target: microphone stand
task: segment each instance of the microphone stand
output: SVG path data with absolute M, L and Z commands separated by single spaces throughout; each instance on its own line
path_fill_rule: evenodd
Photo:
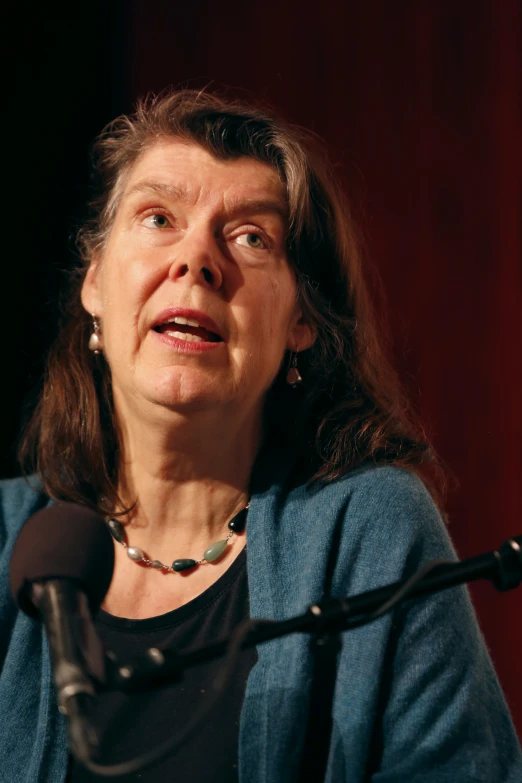
M 106 654 L 106 674 L 95 683 L 98 690 L 138 691 L 151 689 L 162 683 L 180 679 L 184 670 L 228 654 L 223 670 L 204 709 L 190 718 L 181 736 L 174 741 L 170 738 L 141 756 L 119 764 L 107 765 L 97 763 L 87 752 L 79 759 L 90 771 L 107 778 L 136 772 L 155 763 L 171 753 L 199 728 L 223 694 L 234 672 L 236 659 L 240 650 L 295 632 L 315 634 L 314 649 L 316 671 L 325 665 L 335 667 L 339 646 L 339 633 L 373 621 L 404 601 L 461 584 L 482 579 L 490 580 L 500 592 L 518 587 L 522 580 L 522 534 L 508 540 L 497 550 L 462 561 L 431 561 L 407 579 L 347 598 L 333 598 L 310 606 L 304 614 L 279 622 L 264 620 L 247 620 L 239 626 L 231 637 L 191 651 L 179 653 L 171 649 L 150 648 L 145 654 L 126 664 L 119 663 L 111 653 Z M 319 752 L 310 766 L 303 760 L 300 776 L 301 783 L 323 779 L 328 756 L 328 744 L 333 688 L 329 682 L 327 698 L 321 704 L 326 730 Z

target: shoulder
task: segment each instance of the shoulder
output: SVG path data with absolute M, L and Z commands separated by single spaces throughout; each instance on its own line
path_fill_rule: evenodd
M 389 466 L 372 467 L 355 472 L 345 478 L 344 482 L 348 496 L 347 511 L 353 524 L 358 523 L 368 533 L 370 528 L 374 527 L 375 521 L 380 521 L 386 530 L 386 535 L 392 533 L 396 536 L 404 536 L 412 540 L 420 534 L 426 535 L 430 531 L 445 529 L 441 513 L 424 483 L 416 473 L 406 469 Z
M 426 506 L 433 507 L 433 501 L 426 487 L 417 474 L 410 470 L 393 466 L 385 466 L 367 465 L 354 470 L 328 485 L 322 486 L 319 492 L 329 493 L 335 496 L 349 498 L 351 502 L 361 502 L 380 506 L 384 504 L 391 509 L 406 504 L 413 507 Z
M 253 591 L 258 583 L 266 593 L 268 588 L 264 574 L 276 574 L 280 596 L 277 600 L 282 614 L 289 604 L 296 609 L 319 598 L 324 592 L 325 580 L 332 578 L 332 590 L 339 595 L 359 592 L 404 578 L 428 560 L 456 557 L 443 520 L 427 489 L 417 475 L 401 468 L 371 465 L 357 469 L 330 483 L 318 485 L 303 484 L 287 489 L 280 483 L 275 483 L 267 493 L 253 498 L 249 514 L 248 545 L 249 582 Z
M 301 520 L 305 520 L 306 532 L 302 535 L 322 548 L 326 543 L 336 563 L 335 571 L 339 579 L 338 584 L 356 591 L 403 578 L 427 561 L 442 558 L 455 560 L 455 552 L 440 512 L 422 480 L 412 471 L 391 466 L 372 466 L 358 469 L 331 483 L 317 488 L 302 489 L 300 503 L 296 503 L 296 511 L 301 510 Z
M 351 535 L 373 535 L 388 543 L 390 535 L 414 539 L 420 534 L 425 535 L 435 530 L 439 533 L 445 526 L 440 512 L 422 480 L 412 471 L 392 466 L 376 466 L 372 465 L 360 468 L 331 483 L 317 488 L 311 487 L 305 490 L 302 496 L 312 515 L 320 508 L 328 509 L 343 517 L 350 530 Z
M 9 540 L 16 538 L 20 529 L 29 516 L 48 504 L 50 500 L 43 490 L 42 483 L 38 476 L 34 475 L 25 478 L 14 478 L 0 481 L 0 551 L 5 547 Z

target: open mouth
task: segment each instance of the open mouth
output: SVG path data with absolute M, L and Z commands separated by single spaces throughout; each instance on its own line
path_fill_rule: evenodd
M 153 327 L 155 331 L 182 340 L 192 342 L 223 342 L 220 335 L 207 329 L 199 324 L 196 320 L 185 318 L 181 316 L 175 316 Z

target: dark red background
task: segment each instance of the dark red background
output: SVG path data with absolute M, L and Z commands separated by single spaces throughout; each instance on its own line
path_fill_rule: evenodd
M 354 0 L 234 2 L 135 2 L 93 2 L 55 17 L 29 21 L 23 29 L 13 81 L 18 122 L 7 122 L 15 204 L 3 230 L 17 235 L 19 251 L 7 258 L 23 295 L 5 307 L 4 341 L 10 334 L 6 361 L 18 368 L 7 391 L 13 415 L 5 426 L 4 476 L 16 472 L 12 445 L 19 423 L 20 401 L 40 374 L 42 354 L 52 335 L 61 268 L 71 264 L 65 240 L 85 198 L 88 142 L 102 125 L 146 92 L 173 84 L 200 87 L 213 81 L 245 89 L 269 101 L 289 119 L 323 136 L 363 225 L 370 262 L 381 276 L 389 310 L 389 340 L 404 382 L 450 472 L 449 514 L 451 535 L 462 558 L 493 548 L 511 535 L 522 533 L 522 355 L 521 346 L 522 290 L 521 152 L 522 108 L 522 9 L 519 0 Z M 487 583 L 472 590 L 480 621 L 520 734 L 522 730 L 522 590 L 500 596 Z

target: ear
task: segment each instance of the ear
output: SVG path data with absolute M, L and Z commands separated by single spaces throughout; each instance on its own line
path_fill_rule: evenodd
M 299 309 L 294 317 L 293 324 L 289 332 L 287 344 L 287 349 L 300 352 L 309 348 L 315 343 L 316 335 L 314 331 L 304 319 L 300 310 Z
M 93 258 L 85 277 L 81 291 L 81 300 L 84 308 L 90 314 L 95 314 L 101 317 L 102 315 L 103 304 L 100 287 L 100 264 L 98 258 Z

